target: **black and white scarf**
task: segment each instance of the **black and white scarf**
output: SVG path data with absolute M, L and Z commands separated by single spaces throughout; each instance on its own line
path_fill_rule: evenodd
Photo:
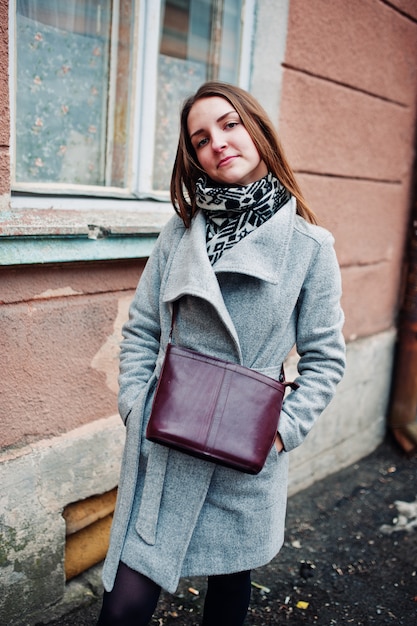
M 206 239 L 208 256 L 212 265 L 220 258 L 224 251 L 230 248 L 271 217 L 290 200 L 291 194 L 270 172 L 267 176 L 249 185 L 236 187 L 209 186 L 204 178 L 200 178 L 196 183 L 196 198 L 198 207 L 203 210 L 206 218 Z

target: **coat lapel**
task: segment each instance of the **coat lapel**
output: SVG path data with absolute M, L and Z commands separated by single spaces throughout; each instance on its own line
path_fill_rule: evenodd
M 292 199 L 267 221 L 243 239 L 231 249 L 227 250 L 217 262 L 214 267 L 216 273 L 225 272 L 231 272 L 249 275 L 273 284 L 278 284 L 282 278 L 281 272 L 293 231 L 296 209 L 296 199 Z
M 164 302 L 172 302 L 185 295 L 190 295 L 208 301 L 217 311 L 221 318 L 238 346 L 239 342 L 235 328 L 225 304 L 217 279 L 207 255 L 205 241 L 205 218 L 200 212 L 193 221 L 191 228 L 186 230 L 174 255 L 162 298 Z
M 186 230 L 175 252 L 163 294 L 163 302 L 172 302 L 185 295 L 191 295 L 208 301 L 217 311 L 221 319 L 238 345 L 239 341 L 235 327 L 227 309 L 215 274 L 226 272 L 245 274 L 277 285 L 280 280 L 280 274 L 293 231 L 295 215 L 295 199 L 293 198 L 270 219 L 233 247 L 225 252 L 213 268 L 210 263 L 206 249 L 206 227 L 204 215 L 200 212 L 195 216 L 191 228 Z

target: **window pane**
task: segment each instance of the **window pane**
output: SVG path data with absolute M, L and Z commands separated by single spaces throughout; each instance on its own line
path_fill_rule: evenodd
M 206 80 L 215 79 L 236 83 L 238 77 L 241 30 L 240 16 L 243 0 L 166 0 L 164 5 L 158 65 L 158 80 L 153 185 L 155 190 L 168 190 L 170 177 L 176 149 L 178 134 L 178 120 L 181 103 Z
M 67 0 L 61 3 L 44 0 L 17 0 L 16 30 L 17 34 L 16 146 L 16 183 L 45 183 L 122 186 L 126 184 L 127 128 L 129 121 L 129 78 L 131 62 L 132 28 L 132 1 L 122 0 L 116 12 L 113 0 Z

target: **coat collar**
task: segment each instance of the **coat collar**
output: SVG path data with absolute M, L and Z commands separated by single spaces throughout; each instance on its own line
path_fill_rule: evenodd
M 204 216 L 200 211 L 193 220 L 191 227 L 185 231 L 174 254 L 163 296 L 163 302 L 172 302 L 185 295 L 192 295 L 206 300 L 215 307 L 237 341 L 235 328 L 225 305 L 216 275 L 225 272 L 249 275 L 277 285 L 281 279 L 280 275 L 293 231 L 296 211 L 296 200 L 292 199 L 266 222 L 260 226 L 232 248 L 226 251 L 213 268 L 208 258 L 205 241 L 206 235 L 206 225 Z
M 223 254 L 213 268 L 216 273 L 225 272 L 240 273 L 255 277 L 273 284 L 278 284 L 281 279 L 280 274 L 287 252 L 293 230 L 296 210 L 296 200 L 292 197 L 289 202 L 280 209 L 272 217 L 243 239 L 235 246 Z
M 296 200 L 292 197 L 290 201 L 265 223 L 260 226 L 232 248 L 226 251 L 212 268 L 207 255 L 205 243 L 205 222 L 204 215 L 200 212 L 194 217 L 191 228 L 185 231 L 176 251 L 173 260 L 163 299 L 167 301 L 173 300 L 184 294 L 189 294 L 204 297 L 208 292 L 210 300 L 218 289 L 218 285 L 215 274 L 223 272 L 229 272 L 249 275 L 274 284 L 278 284 L 280 280 L 280 274 L 293 231 L 296 211 Z

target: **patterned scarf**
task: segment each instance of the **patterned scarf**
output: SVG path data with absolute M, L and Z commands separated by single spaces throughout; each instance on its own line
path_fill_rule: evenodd
M 260 180 L 245 186 L 235 187 L 208 186 L 206 180 L 201 178 L 197 181 L 196 190 L 196 198 L 198 207 L 203 210 L 206 218 L 206 239 L 208 256 L 212 265 L 220 258 L 224 251 L 230 248 L 271 217 L 290 200 L 291 195 L 288 190 L 270 173 Z

